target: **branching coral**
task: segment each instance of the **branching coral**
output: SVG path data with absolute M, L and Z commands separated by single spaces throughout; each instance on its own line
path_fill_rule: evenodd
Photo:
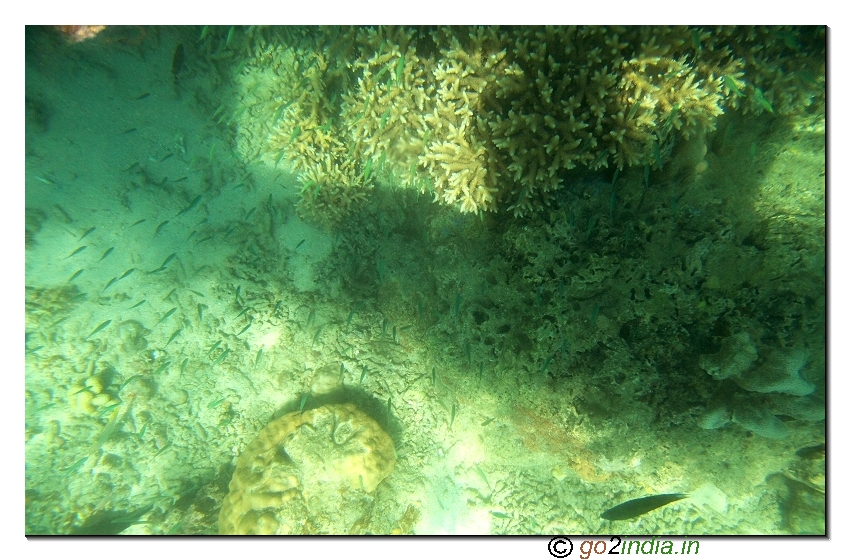
M 334 223 L 364 200 L 373 185 L 433 191 L 435 200 L 469 213 L 507 209 L 520 216 L 546 206 L 571 169 L 661 167 L 669 160 L 674 144 L 714 129 L 717 117 L 727 110 L 794 115 L 824 96 L 825 39 L 823 28 L 767 27 L 690 28 L 686 27 L 526 27 L 516 29 L 462 28 L 325 28 L 284 34 L 293 45 L 283 47 L 282 92 L 273 98 L 270 157 L 278 162 L 281 149 L 306 186 L 301 210 Z

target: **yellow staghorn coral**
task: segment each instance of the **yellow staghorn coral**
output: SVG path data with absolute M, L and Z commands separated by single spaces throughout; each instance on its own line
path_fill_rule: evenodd
M 286 30 L 281 35 L 284 47 L 256 47 L 257 68 L 273 64 L 277 52 L 281 87 L 265 109 L 252 112 L 273 115 L 266 128 L 268 160 L 279 162 L 283 154 L 303 182 L 302 211 L 326 223 L 336 223 L 366 199 L 372 186 L 432 190 L 435 201 L 469 212 L 507 210 L 519 216 L 546 207 L 572 170 L 638 167 L 663 168 L 678 142 L 700 137 L 715 128 L 717 118 L 727 110 L 795 116 L 824 97 L 825 32 L 824 27 L 577 27 L 316 28 Z

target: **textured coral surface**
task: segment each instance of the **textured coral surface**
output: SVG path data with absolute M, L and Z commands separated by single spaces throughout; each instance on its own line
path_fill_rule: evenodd
M 375 421 L 351 404 L 329 405 L 303 412 L 293 412 L 269 423 L 245 449 L 239 459 L 220 513 L 219 530 L 220 534 L 345 534 L 366 512 L 372 495 L 381 481 L 392 472 L 395 465 L 395 454 L 392 440 Z
M 246 130 L 248 149 L 278 163 L 283 156 L 291 163 L 303 185 L 301 212 L 317 221 L 334 224 L 359 207 L 373 187 L 406 188 L 429 193 L 435 201 L 454 206 L 464 213 L 505 210 L 522 216 L 552 205 L 552 199 L 575 174 L 602 169 L 663 168 L 679 146 L 716 129 L 718 117 L 731 110 L 793 116 L 824 100 L 825 36 L 823 27 L 764 27 L 564 26 L 560 27 L 318 28 L 257 29 L 246 47 L 252 57 L 245 84 L 252 82 L 252 118 L 262 114 L 262 126 Z

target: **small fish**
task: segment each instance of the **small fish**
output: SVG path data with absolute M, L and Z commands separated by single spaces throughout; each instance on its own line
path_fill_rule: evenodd
M 166 534 L 171 535 L 179 534 L 179 532 L 182 528 L 186 520 L 186 518 L 183 519 L 176 523 L 170 528 Z
M 134 309 L 141 306 L 142 305 L 146 302 L 146 299 L 143 299 L 134 305 L 130 308 L 128 309 Z
M 130 228 L 134 227 L 143 223 L 147 221 L 146 219 L 143 219 L 139 220 L 130 226 Z
M 189 358 L 185 358 L 181 364 L 180 371 L 180 376 L 182 376 L 188 364 L 189 360 Z
M 255 369 L 257 367 L 261 360 L 263 355 L 263 350 L 264 349 L 260 348 L 257 354 L 254 365 Z
M 138 374 L 132 376 L 123 382 L 119 387 L 119 393 L 126 386 L 133 381 L 137 379 L 142 379 L 143 377 L 142 375 Z
M 774 115 L 774 110 L 772 106 L 769 101 L 765 98 L 763 93 L 760 88 L 755 88 L 755 98 L 758 104 L 770 113 Z
M 234 320 L 239 318 L 250 310 L 250 307 L 244 307 L 240 312 L 235 318 Z
M 134 268 L 133 268 L 126 270 L 119 279 L 120 280 L 125 278 L 131 275 L 136 269 Z
M 99 412 L 98 416 L 101 417 L 105 415 L 119 407 L 122 403 L 117 403 L 115 404 L 107 407 L 103 409 Z
M 105 291 L 119 280 L 118 277 L 113 277 L 107 284 L 103 290 L 104 291 Z
M 295 246 L 294 250 L 297 250 L 306 240 L 307 239 L 303 239 Z
M 496 419 L 494 417 L 490 417 L 481 423 L 482 428 L 483 427 L 488 425 Z
M 673 502 L 688 497 L 688 494 L 659 494 L 631 500 L 630 500 L 609 509 L 602 513 L 600 517 L 607 520 L 624 520 L 636 517 Z
M 121 133 L 123 134 L 127 134 L 135 132 L 139 129 L 136 128 L 135 127 L 128 129 Z
M 107 327 L 111 324 L 112 320 L 107 320 L 102 323 L 87 336 L 85 340 L 96 334 L 101 331 Z
M 92 227 L 90 228 L 80 236 L 79 240 L 82 240 L 96 230 L 96 227 Z
M 215 343 L 212 346 L 208 352 L 207 357 L 210 357 L 215 350 L 223 341 L 224 340 L 220 340 Z
M 507 514 L 503 512 L 495 511 L 490 511 L 491 515 L 499 519 L 511 519 L 510 515 Z
M 156 237 L 164 227 L 166 225 L 169 223 L 169 220 L 164 220 L 166 221 L 161 222 L 157 227 L 154 234 L 154 237 Z
M 182 332 L 183 328 L 179 328 L 171 335 L 166 344 L 164 347 L 166 347 Z
M 320 337 L 324 327 L 324 325 L 323 325 L 319 327 L 318 327 L 313 338 L 312 344 L 315 345 L 318 341 Z
M 453 402 L 452 405 L 451 413 L 451 417 L 449 425 L 449 428 L 451 428 L 453 424 L 455 417 L 456 417 L 457 407 L 456 403 Z
M 202 293 L 192 289 L 189 289 L 189 291 L 200 297 L 207 297 Z
M 66 477 L 77 470 L 83 463 L 87 461 L 88 457 L 83 457 L 75 462 L 70 466 L 64 469 L 64 473 L 62 479 Z
M 168 361 L 164 363 L 154 372 L 153 376 L 156 376 L 163 372 L 164 370 L 170 366 L 172 362 Z
M 176 83 L 179 78 L 180 73 L 183 69 L 185 56 L 185 49 L 182 43 L 179 43 L 175 49 L 172 60 L 171 71 L 173 79 Z
M 176 290 L 176 288 L 173 288 L 167 295 L 162 298 L 162 301 L 166 301 L 167 300 L 173 295 Z
M 541 369 L 540 376 L 545 376 L 546 375 L 549 368 L 549 366 L 554 355 L 554 354 L 547 356 L 547 358 L 545 359 Z
M 68 283 L 72 282 L 81 275 L 84 271 L 84 269 L 79 269 L 81 270 L 76 271 L 68 281 Z
M 226 400 L 226 396 L 221 398 L 217 399 L 209 403 L 208 408 L 209 409 L 215 408 L 217 406 L 222 403 Z
M 431 375 L 432 385 L 435 386 L 436 384 L 436 370 L 435 365 L 432 369 Z
M 154 458 L 158 457 L 159 455 L 172 446 L 172 442 L 169 441 L 169 442 L 160 449 L 154 456 Z
M 306 405 L 308 395 L 305 393 L 302 397 L 299 404 L 299 413 L 303 413 L 305 405 Z
M 54 204 L 54 206 L 64 217 L 67 223 L 71 223 L 74 221 L 73 219 L 63 207 L 58 204 Z
M 145 423 L 141 429 L 138 434 L 139 438 L 143 438 L 146 432 L 148 425 L 148 423 Z
M 70 258 L 80 253 L 86 249 L 87 247 L 87 245 L 85 245 L 78 248 L 74 251 L 67 257 L 65 258 Z
M 252 323 L 247 324 L 243 329 L 238 332 L 236 336 L 238 336 L 242 334 L 248 330 L 252 325 Z
M 692 29 L 691 32 L 692 43 L 695 51 L 699 54 L 702 50 L 701 39 L 699 31 L 696 29 Z
M 167 266 L 177 255 L 177 253 L 175 252 L 168 256 L 163 262 L 160 267 L 154 270 L 149 272 L 149 274 L 152 274 L 163 271 Z
M 170 310 L 157 322 L 155 326 L 163 322 L 167 319 L 177 311 L 177 307 L 175 307 Z
M 744 95 L 733 78 L 729 76 L 723 76 L 722 78 L 724 83 L 729 89 L 730 91 L 734 93 L 738 96 L 743 97 Z
M 100 260 L 97 262 L 99 262 L 105 259 L 106 258 L 114 251 L 115 247 L 110 247 L 112 248 L 107 249 L 104 253 Z
M 396 83 L 400 83 L 405 64 L 405 56 L 402 52 L 402 55 L 400 56 L 396 70 Z
M 299 124 L 298 126 L 296 126 L 291 135 L 288 143 L 287 146 L 293 142 L 301 133 L 301 128 Z
M 191 203 L 180 211 L 177 215 L 178 217 L 190 211 L 196 207 L 202 199 L 203 195 L 198 195 Z
M 481 469 L 480 465 L 476 465 L 476 470 L 479 475 L 487 485 L 489 489 L 490 485 L 485 473 L 484 473 L 483 469 Z
M 282 301 L 279 300 L 275 305 L 272 312 L 272 316 L 274 316 L 277 312 L 279 309 L 282 302 Z
M 363 367 L 363 371 L 360 377 L 359 383 L 362 384 L 368 372 L 368 368 L 369 367 L 365 366 Z
M 150 92 L 146 92 L 137 97 L 134 98 L 134 100 L 141 100 L 146 98 L 150 96 Z
M 230 349 L 228 348 L 222 351 L 219 355 L 211 364 L 215 365 L 219 363 L 230 353 Z

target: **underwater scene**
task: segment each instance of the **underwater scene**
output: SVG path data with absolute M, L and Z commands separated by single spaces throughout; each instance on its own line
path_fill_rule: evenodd
M 25 530 L 28 535 L 215 535 L 219 534 L 452 535 L 458 534 L 823 535 L 826 527 L 825 410 L 825 107 L 826 29 L 822 27 L 567 27 L 57 26 L 26 28 L 26 185 Z

